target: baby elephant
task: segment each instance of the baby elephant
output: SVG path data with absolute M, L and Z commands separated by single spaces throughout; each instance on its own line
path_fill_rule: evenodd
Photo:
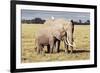
M 44 46 L 47 46 L 47 52 L 49 53 L 53 53 L 54 45 L 55 47 L 57 43 L 58 46 L 57 49 L 59 52 L 60 41 L 61 40 L 59 40 L 55 37 L 49 32 L 45 29 L 46 30 L 40 30 L 39 33 L 38 32 L 35 40 L 36 46 L 36 50 L 38 54 L 41 54 L 45 52 L 43 50 Z M 45 32 L 46 32 L 46 33 L 45 34 Z

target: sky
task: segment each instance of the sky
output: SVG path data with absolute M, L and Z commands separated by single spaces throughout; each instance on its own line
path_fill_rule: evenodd
M 90 13 L 86 12 L 74 12 L 60 11 L 52 11 L 38 10 L 21 10 L 21 19 L 25 19 L 26 20 L 30 19 L 31 21 L 31 19 L 38 18 L 45 19 L 45 20 L 49 19 L 53 16 L 55 19 L 60 18 L 69 19 L 73 19 L 75 21 L 83 20 L 81 21 L 84 22 L 88 20 L 90 20 Z

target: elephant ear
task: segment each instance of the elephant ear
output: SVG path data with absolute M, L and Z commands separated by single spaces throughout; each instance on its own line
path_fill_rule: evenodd
M 61 35 L 59 31 L 57 31 L 53 33 L 53 36 L 57 38 L 55 39 L 61 40 Z

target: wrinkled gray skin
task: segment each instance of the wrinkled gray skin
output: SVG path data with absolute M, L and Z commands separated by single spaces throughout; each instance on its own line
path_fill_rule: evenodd
M 63 37 L 63 40 L 65 44 L 65 48 L 66 48 L 65 52 L 68 52 L 69 47 L 71 50 L 71 54 L 73 51 L 73 46 L 68 45 L 70 44 L 73 45 L 73 38 L 74 26 L 73 21 L 67 21 L 63 19 L 57 19 L 55 20 L 51 21 L 53 22 L 49 21 L 51 22 L 45 25 L 48 25 L 50 27 L 43 28 L 40 30 L 38 32 L 36 36 L 36 44 L 37 52 L 39 53 L 43 53 L 44 51 L 43 50 L 44 46 L 48 46 L 47 47 L 48 52 L 53 53 L 54 47 L 56 47 L 57 51 L 58 52 L 59 52 L 60 42 Z

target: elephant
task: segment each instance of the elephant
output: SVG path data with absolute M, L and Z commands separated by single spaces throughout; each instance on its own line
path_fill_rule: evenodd
M 53 26 L 57 28 L 59 28 L 59 26 L 62 26 L 64 29 L 65 30 L 64 43 L 66 50 L 64 51 L 68 53 L 70 48 L 72 50 L 70 52 L 72 53 L 74 48 L 75 50 L 76 48 L 76 46 L 73 38 L 74 30 L 74 24 L 73 20 L 59 19 L 52 19 L 54 20 L 49 20 L 44 23 L 47 24 L 51 26 Z
M 36 44 L 37 48 L 37 52 L 39 53 L 44 51 L 43 50 L 44 46 L 47 46 L 48 52 L 53 53 L 54 47 L 56 47 L 58 53 L 59 51 L 60 43 L 62 39 L 63 39 L 65 46 L 66 49 L 65 52 L 68 52 L 68 49 L 71 48 L 71 54 L 73 51 L 73 40 L 74 26 L 73 21 L 69 21 L 64 19 L 55 19 L 48 24 L 45 24 L 49 26 L 48 27 L 40 29 L 38 33 L 37 32 L 36 40 L 37 46 Z
M 36 36 L 36 39 L 35 40 L 37 53 L 43 53 L 44 51 L 43 50 L 44 46 L 48 46 L 47 47 L 48 52 L 47 50 L 48 53 L 53 53 L 53 50 L 55 46 L 56 45 L 58 50 L 56 51 L 59 52 L 60 43 L 61 35 L 60 33 L 56 31 L 54 33 L 54 29 L 51 27 L 47 28 L 45 28 L 41 30 L 39 30 Z M 57 43 L 58 44 L 56 44 L 56 43 Z

